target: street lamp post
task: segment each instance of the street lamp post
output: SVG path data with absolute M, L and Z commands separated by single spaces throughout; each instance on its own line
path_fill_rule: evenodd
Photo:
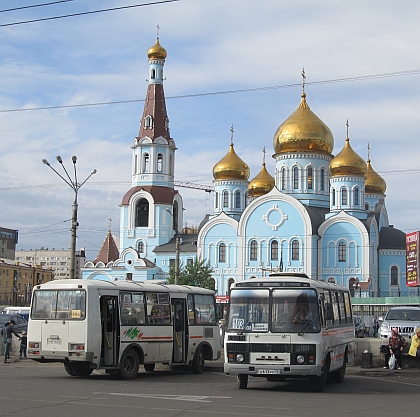
M 72 214 L 71 233 L 70 256 L 70 279 L 75 279 L 75 270 L 76 236 L 77 228 L 78 224 L 77 220 L 78 202 L 78 193 L 79 189 L 83 186 L 92 175 L 96 174 L 97 170 L 95 168 L 83 182 L 79 183 L 77 177 L 77 172 L 76 167 L 77 157 L 72 155 L 72 161 L 74 169 L 74 181 L 70 176 L 67 171 L 63 163 L 61 156 L 56 157 L 57 160 L 63 168 L 64 171 L 67 176 L 68 180 L 53 168 L 47 160 L 45 159 L 42 160 L 43 163 L 51 168 L 62 180 L 72 188 L 75 194 L 74 201 L 72 205 Z

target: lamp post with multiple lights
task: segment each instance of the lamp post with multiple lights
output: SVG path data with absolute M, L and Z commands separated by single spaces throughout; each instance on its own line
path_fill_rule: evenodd
M 48 166 L 67 184 L 73 189 L 75 194 L 74 201 L 72 205 L 72 213 L 71 234 L 70 257 L 70 280 L 75 278 L 76 237 L 77 228 L 78 224 L 77 220 L 78 202 L 78 193 L 79 189 L 83 186 L 92 175 L 96 174 L 96 168 L 90 174 L 83 182 L 79 183 L 77 177 L 77 172 L 76 167 L 77 157 L 72 155 L 72 161 L 74 169 L 74 179 L 71 178 L 66 169 L 63 163 L 61 156 L 57 156 L 56 158 L 59 163 L 62 167 L 68 179 L 67 179 L 51 166 L 49 162 L 45 159 L 42 160 L 43 163 Z

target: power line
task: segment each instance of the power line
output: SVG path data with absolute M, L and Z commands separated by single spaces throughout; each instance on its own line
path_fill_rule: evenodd
M 297 87 L 301 87 L 301 83 L 293 83 L 274 86 L 258 87 L 243 89 L 210 92 L 172 96 L 166 97 L 165 100 L 176 99 L 180 99 L 221 95 L 253 92 L 292 88 Z M 420 69 L 414 69 L 412 70 L 408 70 L 396 72 L 367 75 L 335 79 L 307 82 L 306 85 L 317 85 L 341 83 L 386 78 L 414 75 L 420 74 Z M 0 113 L 33 111 L 59 109 L 99 106 L 132 103 L 145 102 L 145 99 L 133 99 L 129 100 L 123 100 L 104 102 L 91 103 L 67 105 L 50 106 L 0 110 Z M 170 1 L 180 1 L 178 0 L 167 0 Z
M 52 2 L 39 4 L 24 6 L 8 9 L 6 9 L 0 10 L 0 14 L 1 13 L 20 10 L 25 9 L 40 7 L 52 5 L 62 3 L 73 1 L 75 0 L 58 0 Z
M 125 6 L 116 7 L 112 8 L 83 12 L 51 17 L 35 19 L 4 24 L 1 24 L 0 27 L 4 27 L 24 24 L 45 21 L 53 20 L 77 16 L 93 14 L 112 11 L 127 9 L 140 7 L 168 3 L 177 2 L 181 0 L 161 0 L 159 1 L 140 4 Z

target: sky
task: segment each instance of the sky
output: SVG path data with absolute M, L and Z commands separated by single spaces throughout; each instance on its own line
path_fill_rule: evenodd
M 20 231 L 18 249 L 70 248 L 70 222 L 74 191 L 41 161 L 45 158 L 61 174 L 66 175 L 55 158 L 60 154 L 66 168 L 72 173 L 72 156 L 77 155 L 77 177 L 81 182 L 96 168 L 96 172 L 79 191 L 77 249 L 86 248 L 87 259 L 95 259 L 110 226 L 113 234 L 119 236 L 119 204 L 131 185 L 132 142 L 138 134 L 147 86 L 148 66 L 147 49 L 155 43 L 158 24 L 160 43 L 167 51 L 164 87 L 172 137 L 177 145 L 175 181 L 212 185 L 212 167 L 228 152 L 233 124 L 235 152 L 251 167 L 251 179 L 260 172 L 264 146 L 267 150 L 267 169 L 274 176 L 273 137 L 276 129 L 300 104 L 302 73 L 305 68 L 307 101 L 311 109 L 331 130 L 335 139 L 334 156 L 344 147 L 348 118 L 351 147 L 366 160 L 369 146 L 372 166 L 387 182 L 386 201 L 390 223 L 406 233 L 420 229 L 419 159 L 420 155 L 420 57 L 418 20 L 420 5 L 418 1 L 317 0 L 182 0 L 163 3 L 134 0 L 71 0 L 40 7 L 22 8 L 54 0 L 1 0 L 0 7 L 0 226 Z M 212 195 L 201 190 L 178 188 L 184 200 L 184 225 L 198 226 L 204 215 L 213 209 Z M 13 25 L 7 24 L 113 8 L 116 10 Z

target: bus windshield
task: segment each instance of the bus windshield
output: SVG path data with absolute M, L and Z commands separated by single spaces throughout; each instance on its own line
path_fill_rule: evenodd
M 320 331 L 320 322 L 318 312 L 318 305 L 316 292 L 312 289 L 275 289 L 271 291 L 268 289 L 241 289 L 237 290 L 233 289 L 230 296 L 230 311 L 228 329 L 236 331 L 255 332 L 278 332 L 301 333 L 316 333 Z M 270 297 L 271 299 L 271 312 L 270 309 Z

